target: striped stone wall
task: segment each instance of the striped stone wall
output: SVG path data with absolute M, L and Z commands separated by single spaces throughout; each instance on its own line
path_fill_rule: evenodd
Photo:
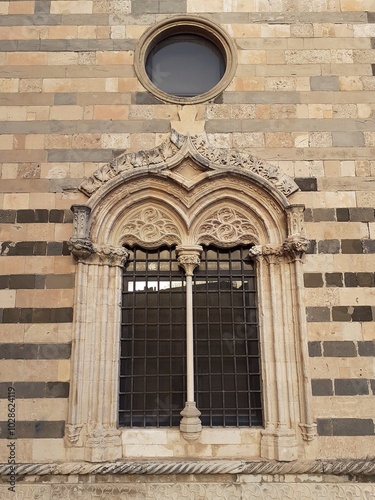
M 375 4 L 372 0 L 34 0 L 0 1 L 0 255 L 0 462 L 7 462 L 7 390 L 10 385 L 16 390 L 17 460 L 27 464 L 68 460 L 63 438 L 69 392 L 74 288 L 76 265 L 66 246 L 72 234 L 71 204 L 85 204 L 88 198 L 77 189 L 83 179 L 121 153 L 153 148 L 168 137 L 172 121 L 179 121 L 180 106 L 162 103 L 144 89 L 134 73 L 134 50 L 140 37 L 150 25 L 177 14 L 198 14 L 219 24 L 232 36 L 238 50 L 238 67 L 233 81 L 215 101 L 198 105 L 197 120 L 204 121 L 209 141 L 217 147 L 239 149 L 270 162 L 295 179 L 300 189 L 289 201 L 305 205 L 306 233 L 311 242 L 304 266 L 304 279 L 314 411 L 319 435 L 312 453 L 321 458 L 363 458 L 374 453 L 375 377 L 374 371 L 375 339 Z

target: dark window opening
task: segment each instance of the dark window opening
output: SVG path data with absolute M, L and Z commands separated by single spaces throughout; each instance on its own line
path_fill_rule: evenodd
M 255 274 L 252 261 L 248 259 L 248 250 L 241 247 L 229 250 L 206 247 L 202 253 L 201 263 L 194 273 L 193 289 L 194 321 L 195 387 L 197 406 L 202 413 L 201 419 L 204 426 L 259 426 L 263 423 Z M 119 426 L 138 427 L 178 426 L 181 419 L 180 412 L 184 406 L 186 378 L 185 360 L 186 340 L 185 283 L 183 270 L 178 266 L 175 251 L 167 248 L 149 251 L 136 247 L 129 251 L 130 255 L 124 271 L 121 344 Z
M 177 34 L 168 37 L 156 43 L 148 54 L 146 61 L 146 72 L 153 84 L 159 89 L 171 95 L 179 97 L 194 97 L 209 91 L 221 80 L 225 72 L 225 61 L 222 53 L 215 43 L 205 37 L 195 34 Z

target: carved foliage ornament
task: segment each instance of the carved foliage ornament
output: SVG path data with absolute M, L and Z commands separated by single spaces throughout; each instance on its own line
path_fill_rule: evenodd
M 253 243 L 257 242 L 256 231 L 254 227 L 251 223 L 248 218 L 231 208 L 221 208 L 207 218 L 199 227 L 197 240 L 201 243 L 209 244 L 210 243 L 215 243 L 230 245 L 241 243 Z
M 157 244 L 173 244 L 181 242 L 180 232 L 177 226 L 171 217 L 163 211 L 154 207 L 150 207 L 141 209 L 133 215 L 131 219 L 124 225 L 122 232 L 122 237 L 129 244 L 137 242 L 139 243 L 156 245 Z
M 299 188 L 292 178 L 280 171 L 278 167 L 267 163 L 251 155 L 234 150 L 212 147 L 208 145 L 204 135 L 190 137 L 179 134 L 173 129 L 170 138 L 154 149 L 132 153 L 125 153 L 117 157 L 109 164 L 103 166 L 96 170 L 93 175 L 85 179 L 80 186 L 81 191 L 90 196 L 108 181 L 124 172 L 137 168 L 145 167 L 150 169 L 154 167 L 169 168 L 188 156 L 193 157 L 197 162 L 210 168 L 243 169 L 258 175 L 270 183 L 287 197 Z

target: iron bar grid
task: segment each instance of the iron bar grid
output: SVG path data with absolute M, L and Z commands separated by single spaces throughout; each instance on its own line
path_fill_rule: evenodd
M 255 274 L 252 263 L 247 257 L 248 251 L 242 247 L 226 250 L 205 246 L 200 265 L 195 272 L 193 282 L 195 370 L 195 385 L 197 406 L 202 413 L 201 419 L 203 424 L 209 426 L 259 426 L 263 423 Z M 180 412 L 184 405 L 186 386 L 186 339 L 185 282 L 182 270 L 178 267 L 175 251 L 167 248 L 151 251 L 135 247 L 130 254 L 124 273 L 121 346 L 119 422 L 121 426 L 140 427 L 178 426 L 181 418 Z

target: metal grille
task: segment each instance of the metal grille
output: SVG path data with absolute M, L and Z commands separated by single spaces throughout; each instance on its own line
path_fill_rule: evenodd
M 181 419 L 180 412 L 184 406 L 186 377 L 185 366 L 186 335 L 185 284 L 183 272 L 178 265 L 174 251 L 166 248 L 148 252 L 137 247 L 129 251 L 130 255 L 124 272 L 121 345 L 119 422 L 121 426 L 139 427 L 156 426 L 178 426 Z M 202 413 L 202 424 L 210 426 L 239 426 L 262 425 L 261 383 L 257 318 L 256 283 L 252 262 L 247 258 L 248 251 L 241 248 L 228 250 L 206 247 L 203 252 L 200 266 L 195 270 L 193 286 L 195 353 L 195 385 L 197 406 Z
M 258 334 L 256 292 L 256 279 L 252 263 L 248 258 L 248 250 L 241 248 L 223 250 L 207 246 L 203 252 L 200 266 L 195 271 L 193 292 L 195 340 L 195 385 L 197 406 L 201 412 L 202 424 L 210 426 L 239 426 L 262 425 L 263 419 L 262 414 L 261 381 Z
M 185 284 L 183 272 L 179 267 L 174 251 L 164 248 L 154 251 L 149 251 L 136 248 L 129 250 L 130 255 L 124 272 L 120 374 L 119 425 L 135 427 L 160 426 L 178 426 L 181 419 L 180 412 L 184 405 L 185 381 L 186 320 L 185 315 Z

